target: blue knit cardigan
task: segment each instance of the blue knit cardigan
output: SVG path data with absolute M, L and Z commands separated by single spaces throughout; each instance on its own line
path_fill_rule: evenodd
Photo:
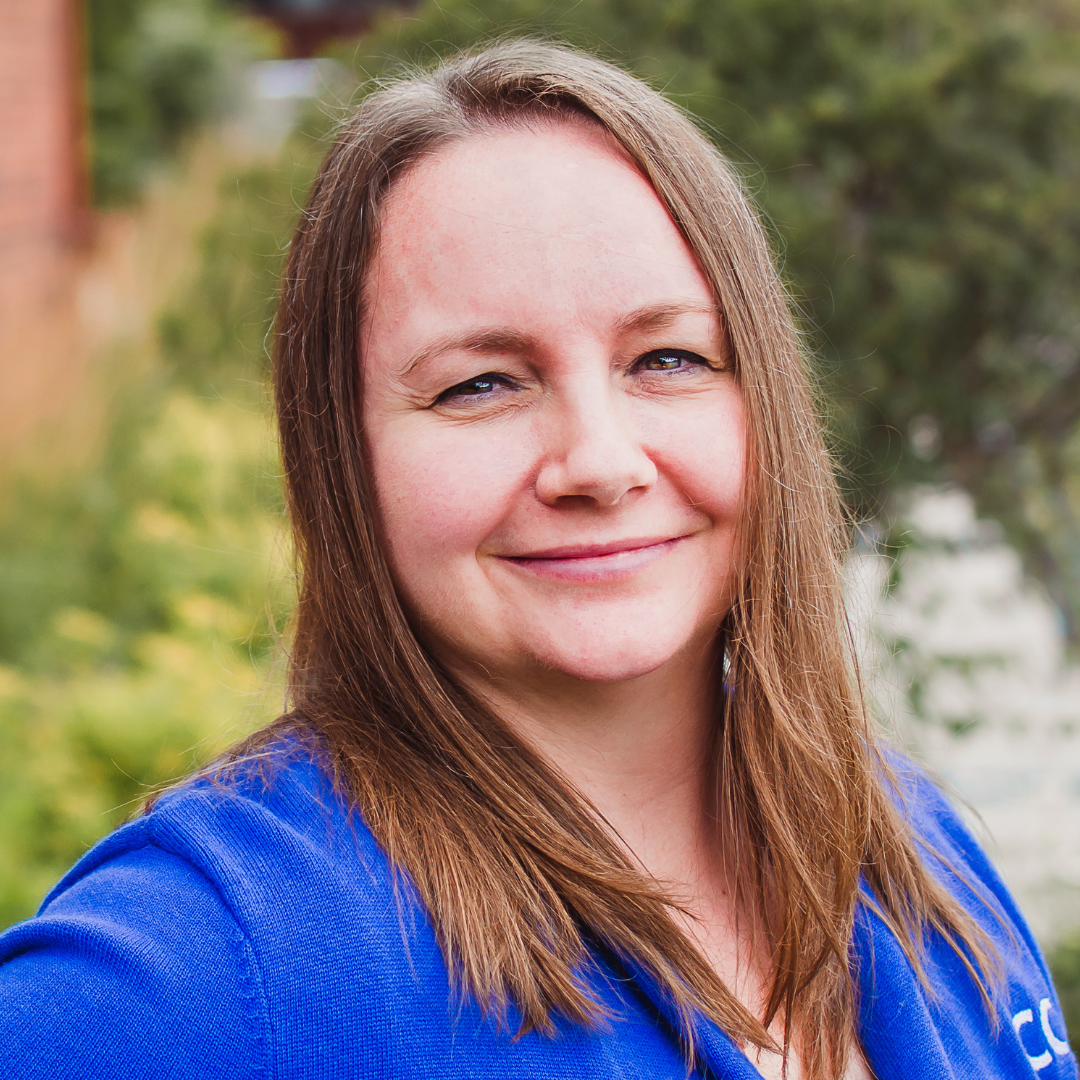
M 283 755 L 269 785 L 250 779 L 224 787 L 194 781 L 163 798 L 153 811 L 114 833 L 85 856 L 46 898 L 38 916 L 0 935 L 0 1078 L 9 1079 L 87 1077 L 126 1080 L 178 1078 L 379 1080 L 589 1080 L 687 1078 L 673 1016 L 647 978 L 597 951 L 587 976 L 615 1018 L 594 1031 L 563 1022 L 554 1037 L 534 1033 L 515 1039 L 486 1020 L 474 1003 L 455 998 L 429 920 L 415 899 L 398 906 L 386 857 L 361 822 L 352 822 L 316 764 L 295 752 Z M 926 779 L 909 768 L 911 813 L 917 833 L 952 867 L 935 869 L 960 902 L 1000 945 L 1007 976 L 992 1023 L 964 966 L 943 940 L 929 941 L 928 968 L 933 993 L 924 991 L 895 939 L 868 907 L 860 908 L 852 958 L 860 992 L 859 1036 L 877 1080 L 1078 1077 L 1056 996 L 1036 943 L 999 878 L 952 809 Z M 760 1074 L 723 1032 L 704 1020 L 699 1024 L 700 1076 L 749 1080 Z

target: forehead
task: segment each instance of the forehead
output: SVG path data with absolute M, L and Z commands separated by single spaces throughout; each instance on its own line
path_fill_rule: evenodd
M 662 217 L 666 215 L 650 185 L 612 137 L 594 125 L 573 121 L 529 125 L 499 126 L 453 141 L 421 159 L 392 186 L 383 213 L 383 232 L 419 224 L 434 225 L 431 215 L 463 215 L 476 225 L 495 224 L 563 237 L 599 238 L 616 223 L 622 209 L 640 212 L 644 204 L 654 204 Z M 461 222 L 446 222 L 450 230 Z
M 393 185 L 385 203 L 377 252 L 367 280 L 366 303 L 370 320 L 398 322 L 425 314 L 449 322 L 533 319 L 542 311 L 560 310 L 562 318 L 607 314 L 673 299 L 710 302 L 711 292 L 690 249 L 647 180 L 606 133 L 585 123 L 569 122 L 494 130 L 456 141 L 424 159 Z

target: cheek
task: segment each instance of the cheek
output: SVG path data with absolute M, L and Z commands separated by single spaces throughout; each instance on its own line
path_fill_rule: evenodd
M 430 433 L 423 424 L 405 424 L 398 431 L 382 431 L 371 448 L 376 491 L 392 563 L 401 581 L 452 584 L 447 575 L 459 576 L 477 566 L 475 554 L 484 541 L 513 510 L 528 484 L 529 460 L 521 439 L 499 439 L 499 432 L 452 428 Z
M 716 401 L 702 402 L 702 408 L 684 410 L 679 415 L 677 424 L 666 423 L 652 432 L 651 442 L 658 462 L 685 499 L 708 516 L 720 529 L 737 524 L 742 514 L 747 455 L 743 408 L 740 395 L 732 389 Z

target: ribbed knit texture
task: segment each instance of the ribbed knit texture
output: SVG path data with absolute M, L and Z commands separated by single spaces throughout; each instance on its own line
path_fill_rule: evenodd
M 554 1039 L 533 1033 L 517 1040 L 485 1021 L 474 1003 L 456 1001 L 427 917 L 404 887 L 403 908 L 397 905 L 387 861 L 360 820 L 350 820 L 315 763 L 283 753 L 267 784 L 252 776 L 223 786 L 196 782 L 164 797 L 152 812 L 112 834 L 80 861 L 46 899 L 38 916 L 0 935 L 0 1074 L 7 1080 L 198 1078 L 501 1080 L 686 1079 L 672 1020 L 645 978 L 598 954 L 588 977 L 617 1019 L 593 1032 L 563 1024 Z M 1039 948 L 1000 880 L 953 810 L 927 780 L 901 762 L 918 831 L 953 867 L 1002 910 L 1004 929 L 970 888 L 942 869 L 950 889 L 999 944 L 1008 972 L 995 1033 L 976 988 L 947 944 L 931 940 L 928 971 L 936 994 L 926 995 L 897 943 L 874 915 L 861 909 L 853 957 L 860 988 L 862 1045 L 877 1080 L 1078 1077 L 1054 992 Z M 703 1022 L 699 1035 L 703 1076 L 751 1080 L 760 1074 L 721 1031 Z

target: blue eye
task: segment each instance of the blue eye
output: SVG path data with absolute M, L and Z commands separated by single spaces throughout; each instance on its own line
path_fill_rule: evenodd
M 481 376 L 461 384 L 453 388 L 453 392 L 468 395 L 481 395 L 490 392 L 496 386 L 496 380 L 490 377 Z
M 488 395 L 500 387 L 506 387 L 510 384 L 505 377 L 492 373 L 485 373 L 453 386 L 442 392 L 437 399 L 438 402 L 445 402 L 457 398 L 474 398 Z
M 635 365 L 642 370 L 661 372 L 678 371 L 690 367 L 698 367 L 705 366 L 707 362 L 697 354 L 683 350 L 654 350 L 639 358 Z

